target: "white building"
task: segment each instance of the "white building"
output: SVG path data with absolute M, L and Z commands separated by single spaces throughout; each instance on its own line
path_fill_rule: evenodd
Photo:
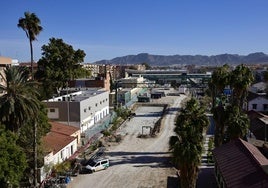
M 248 103 L 247 104 L 247 109 L 248 111 L 253 110 L 260 112 L 267 112 L 268 110 L 268 99 L 266 95 L 266 93 L 255 93 L 249 92 L 247 99 Z
M 87 90 L 74 92 L 69 94 L 58 97 L 44 101 L 43 101 L 47 106 L 48 114 L 48 118 L 52 120 L 60 122 L 65 124 L 74 126 L 80 128 L 81 132 L 82 133 L 109 114 L 109 92 L 102 89 L 92 88 L 88 88 Z

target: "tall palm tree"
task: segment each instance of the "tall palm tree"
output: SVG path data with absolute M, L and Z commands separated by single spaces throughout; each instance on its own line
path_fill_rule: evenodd
M 177 135 L 170 137 L 169 145 L 172 152 L 173 157 L 175 164 L 177 164 L 180 171 L 180 183 L 182 188 L 195 188 L 199 170 L 198 167 L 200 165 L 201 161 L 203 137 L 202 133 L 205 127 L 207 127 L 209 123 L 208 119 L 203 110 L 195 99 L 190 99 L 187 103 L 185 108 L 181 110 L 181 112 L 178 117 L 176 121 L 176 125 L 174 131 Z
M 242 110 L 247 94 L 247 92 L 248 88 L 253 81 L 254 79 L 254 77 L 250 69 L 242 64 L 238 66 L 232 72 L 230 78 L 230 84 L 233 91 L 232 99 L 233 99 L 232 103 L 235 105 L 239 106 Z
M 4 72 L 4 74 L 1 74 L 1 78 L 4 80 L 4 84 L 0 84 L 0 93 L 4 93 L 0 98 L 0 105 L 1 117 L 0 121 L 6 126 L 6 128 L 14 132 L 18 132 L 20 127 L 22 126 L 34 117 L 36 117 L 35 115 L 39 110 L 40 102 L 37 98 L 39 94 L 37 89 L 35 89 L 37 86 L 37 82 L 32 81 L 28 79 L 28 75 L 24 68 L 12 67 L 8 67 Z
M 236 106 L 231 106 L 226 110 L 228 113 L 227 118 L 225 121 L 225 122 L 227 129 L 227 133 L 228 139 L 244 138 L 248 132 L 249 124 L 249 119 L 247 115 L 242 111 L 241 111 L 240 107 Z
M 220 67 L 213 72 L 210 84 L 209 85 L 212 92 L 212 98 L 213 102 L 212 107 L 214 108 L 216 105 L 216 98 L 221 96 L 221 95 L 223 92 L 224 88 L 228 85 L 229 85 L 229 81 L 230 73 L 229 66 L 226 64 L 221 67 Z
M 21 28 L 25 31 L 26 35 L 29 40 L 30 45 L 31 61 L 31 75 L 33 79 L 33 50 L 32 43 L 35 39 L 36 40 L 38 39 L 36 38 L 43 29 L 41 25 L 40 27 L 40 20 L 34 13 L 26 12 L 24 14 L 25 17 L 21 17 L 19 20 L 19 23 L 16 25 L 20 28 Z
M 213 72 L 211 81 L 209 85 L 212 95 L 212 107 L 213 117 L 215 121 L 215 134 L 214 143 L 216 147 L 221 145 L 223 141 L 224 131 L 225 129 L 223 121 L 225 117 L 225 111 L 223 106 L 222 105 L 223 101 L 221 101 L 221 98 L 225 87 L 229 85 L 230 73 L 229 66 L 227 65 L 223 65 L 225 66 L 220 67 Z M 218 100 L 220 102 L 215 102 Z
M 4 71 L 4 74 L 1 74 L 2 79 L 5 81 L 4 84 L 0 85 L 0 93 L 4 93 L 0 98 L 0 105 L 1 117 L 0 121 L 6 126 L 6 128 L 14 132 L 18 132 L 21 126 L 22 126 L 29 122 L 35 124 L 33 125 L 34 139 L 33 144 L 34 172 L 33 177 L 34 175 L 34 185 L 37 186 L 37 141 L 36 143 L 37 135 L 36 137 L 37 131 L 36 118 L 40 108 L 40 102 L 38 99 L 39 94 L 37 88 L 37 82 L 28 79 L 29 77 L 28 73 L 26 72 L 24 68 L 10 67 Z
M 213 115 L 215 122 L 215 134 L 214 143 L 216 147 L 220 146 L 224 140 L 224 135 L 227 129 L 235 131 L 236 128 L 232 126 L 233 124 L 226 123 L 226 121 L 230 115 L 230 108 L 227 109 L 223 104 L 222 98 L 219 96 L 223 94 L 223 90 L 227 85 L 232 89 L 230 104 L 227 105 L 233 107 L 238 107 L 240 112 L 241 112 L 244 103 L 247 95 L 247 90 L 254 78 L 252 73 L 249 68 L 242 65 L 238 65 L 233 71 L 229 71 L 228 65 L 221 67 L 214 71 L 212 77 L 210 85 L 210 89 L 212 92 L 212 98 L 214 102 L 212 112 L 213 110 Z M 220 99 L 220 103 L 216 104 L 216 99 L 218 96 Z M 237 112 L 234 108 L 232 112 Z M 229 124 L 231 126 L 228 128 Z M 244 114 L 238 113 L 242 115 Z

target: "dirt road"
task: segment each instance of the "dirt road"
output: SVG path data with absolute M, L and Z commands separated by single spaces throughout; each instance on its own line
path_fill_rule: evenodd
M 169 138 L 173 133 L 174 121 L 175 115 L 181 102 L 186 97 L 182 95 L 180 96 L 169 96 L 158 99 L 157 103 L 169 103 L 170 105 L 169 110 L 164 119 L 161 132 L 156 138 L 137 138 L 137 135 L 140 134 L 144 125 L 149 126 L 153 125 L 160 117 L 161 112 L 164 108 L 160 107 L 139 107 L 136 111 L 136 116 L 131 119 L 119 132 L 126 135 L 119 145 L 108 147 L 106 153 L 110 160 L 110 167 L 106 170 L 101 171 L 90 174 L 80 175 L 73 180 L 68 186 L 68 188 L 90 188 L 88 187 L 97 188 L 142 188 L 153 187 L 157 188 L 162 187 L 177 187 L 177 179 L 176 170 L 170 165 L 169 161 L 168 144 Z

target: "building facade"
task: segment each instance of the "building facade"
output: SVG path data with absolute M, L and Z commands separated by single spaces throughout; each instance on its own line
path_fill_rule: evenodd
M 75 92 L 51 99 L 43 101 L 47 106 L 48 116 L 49 119 L 80 128 L 81 132 L 82 133 L 109 114 L 109 92 L 103 89 L 87 88 L 87 90 L 79 91 Z

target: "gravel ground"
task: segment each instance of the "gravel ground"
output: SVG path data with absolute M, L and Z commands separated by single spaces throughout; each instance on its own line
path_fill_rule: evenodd
M 72 179 L 74 180 L 66 187 L 71 188 L 86 188 L 90 187 L 99 188 L 142 188 L 153 187 L 157 188 L 162 187 L 178 187 L 177 180 L 177 174 L 176 169 L 173 168 L 170 163 L 170 154 L 168 151 L 168 143 L 169 137 L 173 134 L 174 120 L 176 112 L 179 108 L 181 102 L 186 96 L 182 95 L 180 96 L 168 96 L 152 101 L 156 103 L 164 103 L 170 105 L 168 113 L 163 120 L 162 129 L 158 136 L 154 138 L 140 138 L 136 137 L 142 132 L 142 126 L 153 126 L 156 121 L 161 117 L 162 107 L 152 106 L 141 106 L 137 108 L 135 112 L 137 114 L 131 120 L 126 122 L 124 126 L 122 126 L 118 133 L 124 135 L 123 140 L 117 145 L 113 145 L 107 148 L 106 151 L 107 156 L 110 160 L 110 166 L 108 169 L 91 174 L 82 174 Z M 144 129 L 144 133 L 150 130 Z

